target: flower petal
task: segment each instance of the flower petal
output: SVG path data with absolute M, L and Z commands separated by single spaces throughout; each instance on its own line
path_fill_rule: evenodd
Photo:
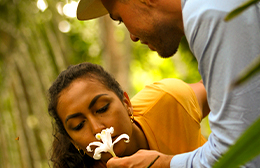
M 128 139 L 124 141 L 127 143 L 129 142 L 129 136 L 127 134 L 123 134 L 119 136 L 113 143 L 113 145 L 118 142 L 122 139 L 125 138 L 123 139 Z
M 97 140 L 101 140 L 101 136 L 102 137 L 100 133 L 97 133 L 95 136 Z
M 126 139 L 125 142 L 128 143 L 129 141 L 129 136 L 126 134 L 124 134 L 120 135 L 112 144 L 112 136 L 111 136 L 114 132 L 114 128 L 112 127 L 101 130 L 103 131 L 100 132 L 102 133 L 98 133 L 95 135 L 96 139 L 100 140 L 104 143 L 98 142 L 93 142 L 89 144 L 86 148 L 88 152 L 92 152 L 91 148 L 92 144 L 93 146 L 97 146 L 94 152 L 93 158 L 97 160 L 99 160 L 101 157 L 101 153 L 104 152 L 108 152 L 114 157 L 116 156 L 113 150 L 113 145 L 122 139 Z
M 101 157 L 101 153 L 97 153 L 93 155 L 93 157 L 95 160 L 99 160 Z
M 94 142 L 89 143 L 88 147 L 89 146 L 99 146 L 99 147 L 104 144 L 98 141 L 96 141 Z
M 90 146 L 87 146 L 86 148 L 88 152 L 92 152 L 93 151 Z
M 113 134 L 110 132 L 113 132 L 113 127 L 109 128 L 111 129 L 106 129 L 105 133 L 103 135 L 102 140 L 104 144 L 105 144 L 111 148 L 112 144 L 112 140 L 111 136 Z
M 93 151 L 90 146 L 99 146 L 99 147 L 103 145 L 101 142 L 96 142 L 98 141 L 94 142 L 93 142 L 89 144 L 86 148 L 88 152 L 92 152 Z
M 101 153 L 98 153 L 93 156 L 93 157 L 95 160 L 99 160 L 101 157 Z
M 112 135 L 114 133 L 114 129 L 115 128 L 111 127 L 109 129 L 110 134 Z
M 103 146 L 97 147 L 95 150 L 93 157 L 95 160 L 99 160 L 101 157 L 101 152 L 108 152 L 108 150 L 104 144 Z

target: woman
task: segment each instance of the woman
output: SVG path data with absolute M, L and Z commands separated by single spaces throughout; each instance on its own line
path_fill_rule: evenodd
M 209 110 L 207 105 L 206 94 L 203 84 L 199 83 L 189 85 L 177 79 L 166 79 L 147 86 L 130 100 L 126 92 L 123 92 L 118 82 L 101 67 L 101 66 L 89 63 L 83 63 L 77 65 L 71 66 L 60 74 L 49 90 L 49 114 L 55 119 L 54 128 L 54 139 L 51 160 L 54 164 L 54 168 L 79 167 L 106 167 L 106 163 L 112 156 L 108 153 L 102 153 L 101 159 L 97 161 L 93 159 L 93 152 L 87 152 L 86 148 L 90 142 L 97 141 L 95 135 L 104 129 L 114 127 L 114 132 L 111 139 L 115 140 L 120 134 L 127 134 L 130 138 L 130 142 L 119 141 L 114 147 L 114 151 L 117 156 L 127 156 L 136 152 L 140 149 L 146 149 L 155 150 L 167 154 L 176 154 L 194 150 L 206 142 L 205 138 L 201 135 L 200 126 L 200 121 L 208 114 Z

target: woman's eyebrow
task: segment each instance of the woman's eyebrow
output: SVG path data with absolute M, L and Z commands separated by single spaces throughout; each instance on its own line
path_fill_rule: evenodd
M 79 112 L 80 113 L 75 113 L 70 115 L 66 117 L 65 124 L 66 124 L 69 119 L 78 117 L 79 116 L 83 114 Z
M 90 103 L 88 109 L 92 108 L 92 107 L 101 96 L 108 95 L 106 94 L 100 94 L 96 96 L 95 96 Z
M 95 96 L 90 103 L 88 108 L 89 110 L 92 106 L 93 108 L 93 106 L 96 102 L 101 96 L 108 95 L 106 94 L 100 94 L 96 96 Z M 65 120 L 65 125 L 69 119 L 75 118 L 83 114 L 79 112 L 77 113 L 75 113 L 67 116 Z

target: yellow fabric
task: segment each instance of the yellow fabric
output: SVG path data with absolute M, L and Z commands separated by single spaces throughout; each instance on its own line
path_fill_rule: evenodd
M 191 151 L 203 145 L 206 141 L 206 140 L 201 133 L 200 123 L 202 119 L 202 115 L 195 93 L 189 85 L 180 80 L 170 78 L 172 79 L 165 79 L 147 86 L 130 100 L 132 102 L 135 120 L 141 127 L 145 134 L 148 141 L 149 146 L 151 150 L 156 150 L 166 154 L 177 154 Z

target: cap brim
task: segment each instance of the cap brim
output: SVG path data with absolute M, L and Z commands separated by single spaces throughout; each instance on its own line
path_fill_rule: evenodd
M 108 12 L 104 6 L 103 5 L 101 1 L 102 0 L 80 0 L 80 1 L 77 8 L 77 16 L 78 20 L 88 20 L 92 19 L 108 14 Z

